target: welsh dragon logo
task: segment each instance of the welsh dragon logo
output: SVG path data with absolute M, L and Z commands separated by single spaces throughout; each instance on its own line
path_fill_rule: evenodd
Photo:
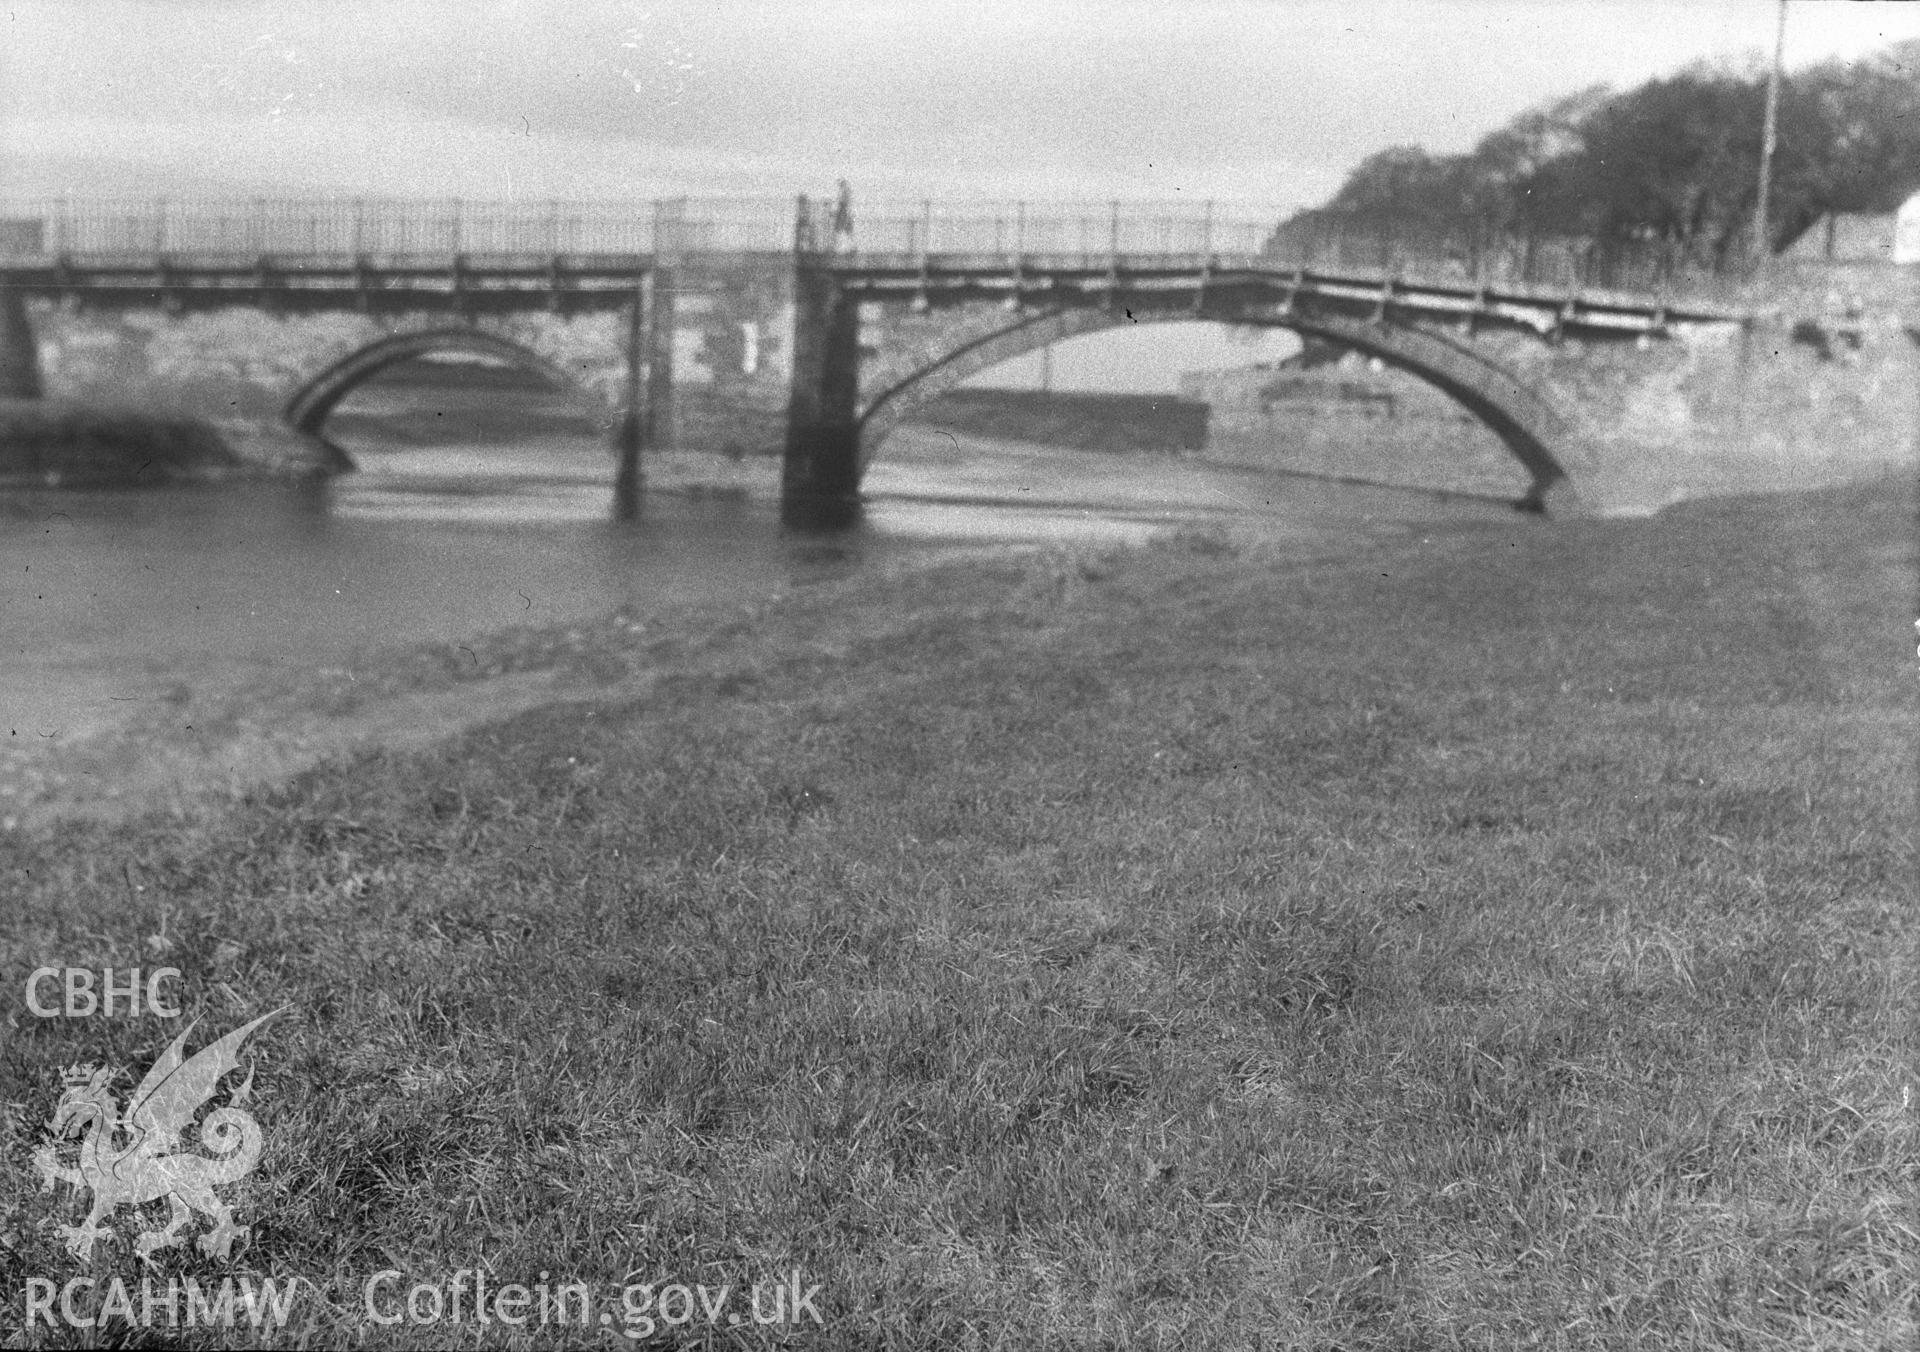
M 107 1224 L 119 1207 L 167 1198 L 172 1209 L 165 1227 L 143 1230 L 134 1246 L 141 1259 L 184 1242 L 180 1233 L 196 1211 L 210 1218 L 213 1227 L 196 1242 L 207 1257 L 228 1258 L 234 1238 L 246 1236 L 250 1227 L 234 1224 L 231 1208 L 214 1192 L 217 1186 L 238 1180 L 255 1167 L 263 1146 L 262 1132 L 256 1120 L 241 1108 L 252 1088 L 252 1068 L 225 1106 L 208 1113 L 197 1128 L 198 1143 L 214 1153 L 210 1156 L 183 1149 L 181 1136 L 227 1075 L 239 1068 L 238 1051 L 248 1035 L 283 1010 L 276 1010 L 213 1042 L 188 1058 L 183 1055 L 191 1024 L 154 1063 L 133 1094 L 123 1115 L 109 1087 L 116 1072 L 84 1064 L 64 1072 L 65 1090 L 47 1127 L 52 1139 L 33 1155 L 47 1192 L 60 1182 L 93 1196 L 84 1222 L 58 1227 L 71 1254 L 88 1262 L 96 1241 L 112 1234 Z M 59 1153 L 78 1137 L 77 1163 L 63 1164 Z

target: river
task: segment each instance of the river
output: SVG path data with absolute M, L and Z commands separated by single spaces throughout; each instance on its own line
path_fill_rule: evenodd
M 797 535 L 778 526 L 773 463 L 686 456 L 653 466 L 640 520 L 611 520 L 612 462 L 604 441 L 576 433 L 540 433 L 502 442 L 411 444 L 365 436 L 348 444 L 362 470 L 319 487 L 255 483 L 132 492 L 21 492 L 0 499 L 0 735 L 68 739 L 99 731 L 140 701 L 185 701 L 280 669 L 337 663 L 381 645 L 466 636 L 501 627 L 567 621 L 625 606 L 640 614 L 685 602 L 756 596 L 911 552 L 1091 541 L 1136 542 L 1168 527 L 1222 527 L 1332 546 L 1443 521 L 1511 521 L 1509 509 L 1489 503 L 1288 478 L 1168 456 L 1058 450 L 909 427 L 898 432 L 868 472 L 864 521 L 837 536 Z

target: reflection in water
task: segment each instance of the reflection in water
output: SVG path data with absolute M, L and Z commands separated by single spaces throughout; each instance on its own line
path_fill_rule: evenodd
M 67 737 L 105 724 L 140 700 L 185 700 L 279 668 L 348 664 L 355 650 L 403 642 L 449 640 L 502 627 L 561 623 L 622 606 L 641 614 L 689 602 L 722 601 L 843 575 L 871 560 L 934 547 L 1073 541 L 1135 542 L 1168 525 L 1228 520 L 1283 536 L 1349 537 L 1427 517 L 1462 514 L 1414 496 L 1308 486 L 1159 457 L 1121 457 L 972 442 L 905 429 L 869 473 L 867 505 L 858 527 L 830 535 L 781 529 L 775 465 L 754 488 L 701 486 L 652 467 L 637 521 L 612 520 L 612 456 L 599 438 L 545 435 L 502 446 L 351 447 L 362 472 L 319 486 L 254 484 L 148 492 L 22 493 L 0 501 L 0 729 Z
M 781 524 L 794 533 L 815 536 L 844 536 L 855 532 L 865 521 L 865 507 L 858 498 L 820 496 L 798 498 L 782 501 Z

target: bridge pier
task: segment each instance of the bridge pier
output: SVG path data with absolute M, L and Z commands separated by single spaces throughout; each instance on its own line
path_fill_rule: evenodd
M 782 519 L 789 525 L 816 527 L 847 524 L 857 513 L 861 469 L 859 417 L 859 309 L 831 268 L 802 256 L 797 262 L 794 283 L 794 319 L 788 417 L 782 469 Z
M 646 271 L 638 281 L 628 315 L 626 347 L 626 375 L 622 413 L 615 430 L 615 446 L 618 462 L 615 486 L 615 516 L 621 520 L 637 519 L 644 476 L 642 465 L 644 451 L 661 447 L 671 420 L 673 305 L 672 275 L 656 268 Z
M 0 399 L 35 399 L 41 397 L 43 389 L 36 341 L 22 295 L 18 290 L 6 289 L 0 292 Z

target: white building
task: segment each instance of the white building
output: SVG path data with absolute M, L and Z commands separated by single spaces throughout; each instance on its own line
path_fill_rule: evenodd
M 1907 200 L 1896 212 L 1884 214 L 1828 213 L 1797 238 L 1782 254 L 1783 259 L 1796 262 L 1851 264 L 1874 263 L 1920 264 L 1920 193 Z
M 1920 264 L 1920 192 L 1907 199 L 1896 214 L 1892 259 L 1897 264 Z

